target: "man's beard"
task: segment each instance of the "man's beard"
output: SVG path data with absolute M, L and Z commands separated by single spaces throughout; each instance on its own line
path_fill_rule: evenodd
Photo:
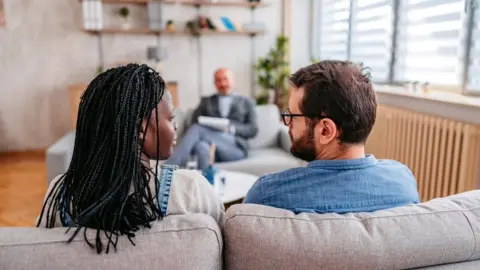
M 309 127 L 299 139 L 295 141 L 293 138 L 291 134 L 290 135 L 292 141 L 292 145 L 290 151 L 292 155 L 296 157 L 305 161 L 310 162 L 316 159 L 316 155 L 313 132 L 313 128 Z

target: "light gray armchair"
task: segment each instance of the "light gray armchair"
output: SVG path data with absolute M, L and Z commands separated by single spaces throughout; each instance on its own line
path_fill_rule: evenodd
M 69 166 L 72 157 L 75 138 L 75 133 L 72 131 L 66 134 L 56 142 L 47 149 L 46 154 L 47 176 L 47 182 L 49 183 L 57 176 L 66 172 Z
M 264 105 L 256 107 L 257 118 L 259 130 L 257 136 L 249 141 L 250 148 L 247 159 L 234 162 L 218 163 L 214 166 L 223 169 L 241 172 L 250 173 L 258 176 L 262 176 L 267 173 L 277 172 L 291 168 L 304 165 L 304 162 L 291 156 L 289 150 L 291 145 L 291 141 L 288 132 L 288 128 L 281 123 L 279 111 L 275 105 Z M 75 132 L 69 132 L 53 145 L 47 149 L 46 155 L 47 165 L 47 181 L 49 182 L 54 179 L 57 175 L 64 173 L 68 169 L 72 156 L 75 137 Z M 180 141 L 182 136 L 188 128 L 191 116 L 191 111 L 185 112 L 177 110 L 175 116 L 179 126 L 177 133 Z

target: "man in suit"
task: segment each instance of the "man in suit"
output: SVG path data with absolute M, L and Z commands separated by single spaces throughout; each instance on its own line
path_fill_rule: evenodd
M 204 169 L 208 167 L 210 162 L 210 150 L 213 143 L 215 146 L 215 162 L 226 162 L 244 159 L 247 155 L 248 145 L 247 141 L 255 136 L 258 130 L 253 100 L 249 98 L 232 93 L 233 79 L 231 71 L 222 67 L 216 71 L 214 75 L 215 85 L 217 89 L 217 93 L 209 97 L 202 98 L 200 104 L 193 113 L 192 120 L 193 125 L 188 130 L 180 143 L 176 148 L 173 155 L 166 162 L 166 164 L 173 164 L 181 166 L 185 165 L 191 155 L 197 156 L 198 169 Z M 216 117 L 229 119 L 230 124 L 226 130 L 217 130 L 198 124 L 198 116 Z

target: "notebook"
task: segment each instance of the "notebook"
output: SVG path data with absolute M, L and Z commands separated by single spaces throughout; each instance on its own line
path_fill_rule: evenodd
M 201 116 L 199 116 L 198 119 L 198 123 L 205 126 L 215 129 L 220 130 L 225 130 L 229 127 L 230 123 L 229 119 L 213 117 Z

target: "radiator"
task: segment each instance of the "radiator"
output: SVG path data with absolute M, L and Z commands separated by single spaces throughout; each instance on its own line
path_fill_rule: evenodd
M 417 180 L 418 188 L 422 201 L 427 201 L 438 197 L 442 197 L 477 188 L 480 175 L 480 126 L 434 116 L 412 111 L 400 109 L 388 106 L 378 106 L 376 123 L 366 144 L 366 152 L 374 154 L 377 158 L 397 160 L 405 164 L 411 169 Z

